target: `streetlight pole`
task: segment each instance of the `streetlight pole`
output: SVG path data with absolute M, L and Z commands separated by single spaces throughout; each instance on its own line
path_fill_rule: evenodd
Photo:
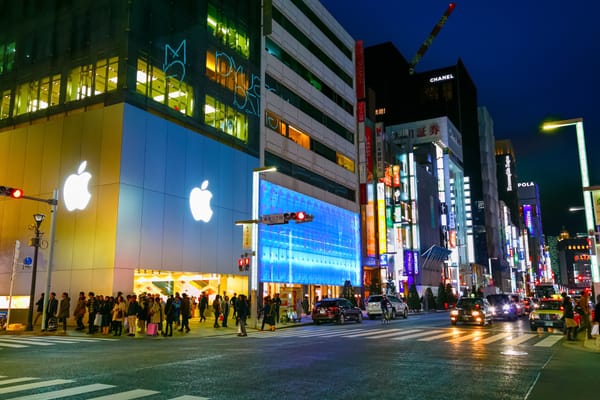
M 549 122 L 543 124 L 542 129 L 549 130 L 567 126 L 575 125 L 576 129 L 578 150 L 582 183 L 585 216 L 586 222 L 586 227 L 588 234 L 597 232 L 594 222 L 594 212 L 591 192 L 584 190 L 590 186 L 588 166 L 584 132 L 583 123 L 583 118 L 575 118 L 573 119 Z M 591 256 L 591 267 L 593 287 L 595 294 L 598 294 L 600 287 L 600 273 L 598 269 L 598 261 L 597 256 Z M 592 246 L 596 246 L 595 239 Z
M 35 236 L 32 240 L 31 243 L 34 248 L 34 252 L 31 283 L 28 315 L 26 331 L 33 331 L 33 310 L 35 298 L 36 279 L 37 271 L 38 254 L 40 243 L 40 239 L 42 234 L 39 228 L 45 217 L 45 214 L 34 214 L 35 225 L 32 226 L 35 230 Z

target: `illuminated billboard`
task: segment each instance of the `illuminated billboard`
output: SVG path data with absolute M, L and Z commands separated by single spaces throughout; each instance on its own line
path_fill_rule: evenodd
M 346 280 L 354 286 L 362 286 L 360 262 L 360 220 L 358 214 L 274 184 L 261 179 L 260 186 L 259 215 L 303 211 L 314 216 L 313 222 L 272 225 L 260 224 L 258 249 L 259 281 L 266 282 L 331 285 L 343 286 Z

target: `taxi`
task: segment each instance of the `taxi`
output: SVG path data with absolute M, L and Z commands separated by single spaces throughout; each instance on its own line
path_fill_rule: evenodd
M 544 299 L 539 302 L 539 307 L 530 313 L 529 319 L 531 330 L 535 331 L 539 328 L 543 328 L 545 330 L 549 328 L 564 330 L 565 322 L 563 318 L 564 310 L 562 304 L 562 300 L 556 299 Z M 575 315 L 575 321 L 579 324 L 578 319 L 579 315 Z

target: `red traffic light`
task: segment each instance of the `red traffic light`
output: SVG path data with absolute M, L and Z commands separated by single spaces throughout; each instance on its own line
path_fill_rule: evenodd
M 295 218 L 297 222 L 302 222 L 306 219 L 306 215 L 305 212 L 301 211 L 296 213 L 296 218 Z
M 20 189 L 13 188 L 12 190 L 11 188 L 10 196 L 17 199 L 22 197 L 23 195 L 23 191 Z

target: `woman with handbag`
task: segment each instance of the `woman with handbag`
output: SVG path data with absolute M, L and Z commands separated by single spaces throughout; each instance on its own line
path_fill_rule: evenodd
M 125 301 L 122 295 L 116 298 L 116 300 L 112 310 L 112 329 L 114 332 L 114 336 L 121 336 L 123 328 L 123 323 L 125 319 L 126 309 Z

